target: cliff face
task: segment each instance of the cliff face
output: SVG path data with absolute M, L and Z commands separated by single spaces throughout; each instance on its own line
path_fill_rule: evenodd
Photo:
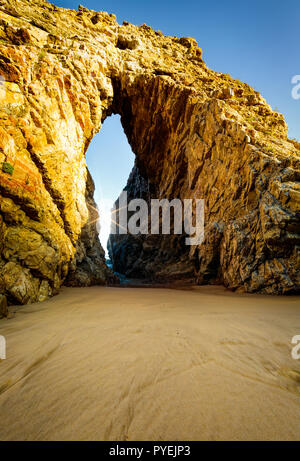
M 286 293 L 299 290 L 299 144 L 288 141 L 286 125 L 282 115 L 274 112 L 261 96 L 246 84 L 210 70 L 203 63 L 201 50 L 193 38 L 166 37 L 147 26 L 118 25 L 115 16 L 79 7 L 78 11 L 59 8 L 43 1 L 0 0 L 0 167 L 0 293 L 5 294 L 10 302 L 26 303 L 45 299 L 57 292 L 62 283 L 81 285 L 107 282 L 113 274 L 106 268 L 96 229 L 97 211 L 92 197 L 93 188 L 85 162 L 85 153 L 91 140 L 106 117 L 119 112 L 124 129 L 136 158 L 136 169 L 128 183 L 132 196 L 140 190 L 133 185 L 146 182 L 149 186 L 149 198 L 205 198 L 205 242 L 200 246 L 187 248 L 178 237 L 135 238 L 135 250 L 129 239 L 112 238 L 111 245 L 116 262 L 128 273 L 142 271 L 154 277 L 195 277 L 199 282 L 222 281 L 226 286 L 270 293 Z

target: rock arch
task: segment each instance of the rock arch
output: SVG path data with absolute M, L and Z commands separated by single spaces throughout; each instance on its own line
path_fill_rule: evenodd
M 299 289 L 299 144 L 287 140 L 287 128 L 282 115 L 274 112 L 262 97 L 248 85 L 208 69 L 202 59 L 202 52 L 193 38 L 167 37 L 145 25 L 138 27 L 125 23 L 119 27 L 114 16 L 80 7 L 78 11 L 59 8 L 42 1 L 1 1 L 0 18 L 0 73 L 3 78 L 1 89 L 0 146 L 0 293 L 5 294 L 10 302 L 25 303 L 43 300 L 56 293 L 64 282 L 74 285 L 105 283 L 114 276 L 104 265 L 104 255 L 98 239 L 95 223 L 96 213 L 93 197 L 93 184 L 86 167 L 84 156 L 90 142 L 105 118 L 114 112 L 120 114 L 123 126 L 136 158 L 136 166 L 127 186 L 133 195 L 141 193 L 144 179 L 150 184 L 150 193 L 157 197 L 206 198 L 206 237 L 203 245 L 188 252 L 178 239 L 137 241 L 134 268 L 145 268 L 152 277 L 197 277 L 199 283 L 220 281 L 228 287 L 270 293 L 291 293 Z M 125 242 L 115 241 L 115 252 Z M 122 265 L 131 264 L 125 253 Z

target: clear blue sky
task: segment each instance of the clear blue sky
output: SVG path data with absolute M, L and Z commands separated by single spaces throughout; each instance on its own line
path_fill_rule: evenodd
M 294 100 L 291 96 L 292 85 L 291 80 L 294 75 L 300 74 L 300 41 L 299 34 L 300 12 L 300 0 L 217 0 L 211 1 L 153 0 L 148 2 L 133 0 L 126 1 L 118 0 L 81 0 L 82 5 L 98 11 L 105 11 L 116 14 L 119 24 L 126 20 L 137 25 L 145 23 L 167 35 L 195 37 L 203 51 L 203 57 L 207 65 L 214 70 L 229 74 L 233 77 L 248 83 L 263 95 L 273 108 L 284 114 L 289 127 L 289 136 L 300 139 L 300 99 Z M 92 142 L 87 159 L 97 186 L 101 184 L 104 197 L 116 198 L 125 183 L 133 163 L 133 158 L 117 117 L 104 123 L 102 131 Z M 77 9 L 80 2 L 71 0 L 51 0 L 58 6 Z

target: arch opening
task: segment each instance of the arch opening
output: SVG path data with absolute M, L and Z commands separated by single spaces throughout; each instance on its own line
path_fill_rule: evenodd
M 94 137 L 86 153 L 86 159 L 87 165 L 95 186 L 94 199 L 98 209 L 100 218 L 97 224 L 100 242 L 105 252 L 106 259 L 109 265 L 108 241 L 111 227 L 111 211 L 114 203 L 126 185 L 129 176 L 134 166 L 134 162 L 135 158 L 121 124 L 120 117 L 118 114 L 113 114 L 105 119 L 100 132 Z

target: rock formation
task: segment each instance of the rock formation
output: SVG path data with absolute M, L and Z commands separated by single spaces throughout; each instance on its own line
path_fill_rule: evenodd
M 7 316 L 8 314 L 7 304 L 7 300 L 5 296 L 4 295 L 0 295 L 0 319 Z
M 287 127 L 282 115 L 274 112 L 262 97 L 248 85 L 207 68 L 202 59 L 202 52 L 193 38 L 167 37 L 145 25 L 138 27 L 128 23 L 118 24 L 114 15 L 79 7 L 78 11 L 59 8 L 41 0 L 0 0 L 0 291 L 10 302 L 23 304 L 43 300 L 56 293 L 63 283 L 80 286 L 107 282 L 114 276 L 105 265 L 104 254 L 97 237 L 97 211 L 93 198 L 93 185 L 86 167 L 85 154 L 92 138 L 99 130 L 104 119 L 113 113 L 120 114 L 123 127 L 136 158 L 136 165 L 127 187 L 133 195 L 142 191 L 137 185 L 147 183 L 150 196 L 157 198 L 205 198 L 205 242 L 200 246 L 187 248 L 179 238 L 135 237 L 133 249 L 131 237 L 111 238 L 111 248 L 117 264 L 127 273 L 134 272 L 160 279 L 181 278 L 197 279 L 198 283 L 223 283 L 230 288 L 277 294 L 299 291 L 299 143 L 287 140 Z

